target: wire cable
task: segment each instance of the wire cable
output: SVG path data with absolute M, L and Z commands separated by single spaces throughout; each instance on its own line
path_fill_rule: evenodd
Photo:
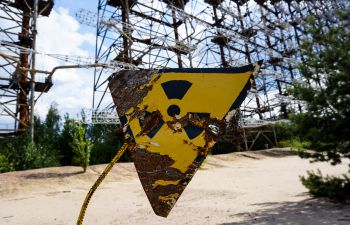
M 86 196 L 81 208 L 78 219 L 77 220 L 77 225 L 82 225 L 83 223 L 84 217 L 89 203 L 91 199 L 91 198 L 96 190 L 108 174 L 113 167 L 114 165 L 120 158 L 126 150 L 126 149 L 131 146 L 127 143 L 124 143 L 116 155 L 112 160 L 106 167 L 102 173 L 91 188 Z

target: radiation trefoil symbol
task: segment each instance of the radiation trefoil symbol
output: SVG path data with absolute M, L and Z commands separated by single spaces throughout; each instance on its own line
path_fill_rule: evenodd
M 169 122 L 174 118 L 180 118 L 182 113 L 181 112 L 181 102 L 192 85 L 192 83 L 186 80 L 171 80 L 160 84 L 169 102 L 164 106 L 167 107 L 166 112 L 166 116 Z M 203 132 L 203 128 L 199 128 L 195 126 L 191 125 L 191 123 L 187 123 L 186 126 L 182 127 L 189 139 L 193 139 Z M 156 124 L 154 128 L 149 131 L 146 135 L 150 138 L 154 137 L 164 124 L 163 117 L 159 117 Z M 139 117 L 139 122 L 141 127 L 146 127 L 146 122 L 144 121 L 148 118 L 152 118 L 152 112 L 145 110 L 143 116 Z M 186 112 L 190 115 L 195 115 L 199 117 L 199 119 L 208 118 L 210 115 L 210 113 L 204 112 Z M 159 114 L 155 113 L 156 117 Z
M 253 81 L 254 76 L 260 68 L 260 64 L 258 63 L 238 68 L 203 69 L 170 69 L 155 71 L 146 70 L 134 71 L 121 71 L 111 76 L 109 82 L 109 87 L 121 121 L 124 126 L 126 139 L 132 146 L 131 155 L 140 179 L 141 183 L 155 213 L 160 216 L 167 216 L 218 138 L 224 131 L 234 112 L 241 104 L 247 95 Z

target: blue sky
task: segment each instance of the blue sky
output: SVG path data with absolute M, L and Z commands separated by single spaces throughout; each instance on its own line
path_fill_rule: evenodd
M 84 9 L 97 13 L 98 0 L 82 0 L 78 1 L 66 0 L 55 0 L 54 10 L 59 10 L 59 8 L 63 8 L 68 10 L 69 14 L 70 15 L 75 18 L 76 18 L 76 14 L 80 9 Z M 79 32 L 83 34 L 84 33 L 88 32 L 93 33 L 95 33 L 95 29 L 94 27 L 90 27 L 86 25 L 81 25 L 79 29 Z M 81 46 L 84 48 L 89 49 L 90 52 L 91 50 L 91 55 L 95 54 L 94 53 L 94 49 L 91 49 L 91 46 Z
M 73 12 L 77 11 L 81 8 L 83 8 L 88 9 L 92 11 L 97 10 L 98 0 L 82 0 L 78 1 L 66 0 L 56 0 L 55 3 L 55 7 L 53 8 L 63 7 L 65 8 L 69 8 L 71 12 Z

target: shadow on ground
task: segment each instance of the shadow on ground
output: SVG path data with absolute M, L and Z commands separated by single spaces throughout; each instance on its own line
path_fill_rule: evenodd
M 291 150 L 291 148 L 283 148 L 277 149 L 279 148 L 275 148 L 273 149 L 265 150 L 261 150 L 253 151 L 257 154 L 265 156 L 277 158 L 281 158 L 286 156 L 290 156 L 297 155 L 296 151 Z
M 346 225 L 350 224 L 350 204 L 343 204 L 333 203 L 325 199 L 307 199 L 299 202 L 281 202 L 283 203 L 274 202 L 258 204 L 262 209 L 255 212 L 235 214 L 231 217 L 240 217 L 244 219 L 240 222 L 224 223 L 218 225 L 249 225 L 253 224 L 266 225 L 306 225 L 310 224 L 329 225 Z
M 48 173 L 43 172 L 39 173 L 34 173 L 23 176 L 27 179 L 35 179 L 52 178 L 63 178 L 72 176 L 85 173 L 83 171 L 79 171 L 77 172 L 60 173 L 50 172 L 46 172 Z

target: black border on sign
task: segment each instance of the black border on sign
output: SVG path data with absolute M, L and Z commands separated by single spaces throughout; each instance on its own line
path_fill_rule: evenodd
M 239 108 L 247 96 L 248 94 L 248 92 L 251 88 L 251 80 L 254 79 L 253 75 L 250 75 L 250 76 L 247 81 L 247 82 L 236 99 L 231 106 L 229 110 L 230 111 L 234 109 L 235 109 Z
M 243 73 L 247 72 L 252 71 L 256 68 L 255 67 L 253 64 L 249 64 L 241 67 L 220 68 L 177 68 L 161 69 L 160 68 L 159 73 L 167 73 L 171 72 L 178 73 Z

